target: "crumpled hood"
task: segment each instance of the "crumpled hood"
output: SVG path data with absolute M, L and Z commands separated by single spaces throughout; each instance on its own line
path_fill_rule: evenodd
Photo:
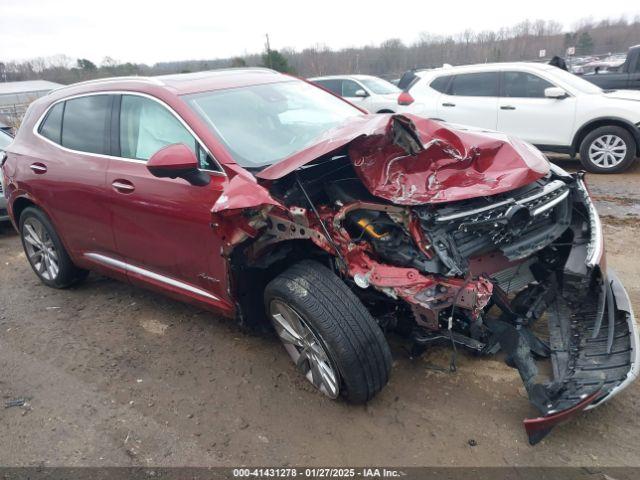
M 374 195 L 400 205 L 412 205 L 459 200 L 502 193 L 535 181 L 548 173 L 549 165 L 544 156 L 534 147 L 522 141 L 499 134 L 478 133 L 454 129 L 442 123 L 407 114 L 403 115 L 373 115 L 358 117 L 339 128 L 330 131 L 313 145 L 258 173 L 256 177 L 266 180 L 275 180 L 320 157 L 346 147 L 357 174 L 369 191 Z

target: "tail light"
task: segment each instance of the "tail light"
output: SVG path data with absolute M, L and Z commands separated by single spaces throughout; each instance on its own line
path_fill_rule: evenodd
M 409 105 L 414 102 L 414 99 L 408 92 L 404 91 L 398 96 L 398 104 L 401 105 L 405 105 L 403 106 Z

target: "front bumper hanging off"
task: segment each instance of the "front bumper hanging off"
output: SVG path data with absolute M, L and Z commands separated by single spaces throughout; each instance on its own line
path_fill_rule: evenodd
M 552 427 L 574 416 L 582 411 L 592 409 L 613 397 L 625 388 L 639 375 L 640 355 L 638 331 L 629 297 L 621 282 L 612 270 L 608 270 L 607 277 L 611 294 L 607 296 L 605 310 L 600 318 L 596 299 L 583 305 L 578 311 L 571 311 L 561 298 L 549 311 L 549 325 L 551 344 L 551 356 L 555 381 L 561 384 L 561 391 L 546 408 L 546 415 L 525 420 L 524 425 L 531 444 L 537 443 L 548 434 Z
M 590 228 L 588 243 L 584 249 L 574 248 L 565 266 L 564 275 L 566 287 L 574 290 L 573 299 L 569 305 L 571 295 L 557 295 L 547 310 L 549 318 L 549 343 L 554 379 L 549 390 L 554 391 L 550 402 L 544 405 L 537 405 L 543 416 L 525 420 L 524 425 L 531 444 L 537 443 L 548 434 L 552 427 L 574 416 L 582 411 L 592 409 L 613 397 L 629 385 L 638 375 L 640 368 L 640 339 L 630 299 L 620 280 L 612 270 L 605 270 L 604 251 L 601 222 L 594 206 L 589 196 L 581 174 L 576 177 L 577 193 L 586 207 Z M 595 292 L 587 286 L 595 273 L 599 273 L 601 279 L 599 292 Z M 583 287 L 588 293 L 580 292 Z

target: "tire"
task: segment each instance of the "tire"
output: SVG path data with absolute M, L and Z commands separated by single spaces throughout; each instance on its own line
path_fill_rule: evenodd
M 314 261 L 303 261 L 294 265 L 271 281 L 267 286 L 264 293 L 266 311 L 285 347 L 299 369 L 314 386 L 331 398 L 341 395 L 350 402 L 363 403 L 375 396 L 388 382 L 392 361 L 389 346 L 381 330 L 369 312 L 346 284 L 324 265 Z M 307 344 L 295 344 L 291 342 L 291 330 L 283 330 L 282 321 L 286 316 L 277 317 L 287 308 L 291 311 L 287 314 L 299 321 L 300 331 L 296 331 L 291 320 L 290 325 L 299 336 L 308 338 Z M 325 372 L 330 371 L 334 375 L 326 374 L 330 381 L 320 382 L 322 386 L 313 380 L 313 356 L 320 366 L 317 370 Z M 331 379 L 335 380 L 336 390 L 326 387 L 332 385 Z M 305 360 L 303 352 L 312 352 Z
M 83 280 L 88 276 L 89 272 L 76 267 L 71 260 L 51 222 L 45 213 L 34 207 L 28 207 L 21 213 L 19 221 L 19 231 L 23 247 L 28 260 L 33 270 L 41 281 L 48 286 L 54 288 L 66 288 Z
M 580 147 L 580 160 L 585 169 L 590 172 L 597 173 L 618 173 L 623 171 L 630 167 L 634 160 L 636 155 L 636 145 L 635 140 L 631 134 L 624 128 L 617 126 L 604 126 L 595 129 L 586 135 L 582 141 Z

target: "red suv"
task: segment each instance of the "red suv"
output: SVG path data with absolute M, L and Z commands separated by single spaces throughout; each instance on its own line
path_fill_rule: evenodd
M 629 298 L 615 274 L 605 268 L 601 225 L 581 174 L 571 175 L 552 165 L 530 144 L 495 133 L 472 131 L 409 115 L 368 115 L 347 102 L 304 81 L 263 69 L 243 69 L 149 78 L 115 78 L 72 85 L 55 91 L 31 104 L 2 168 L 10 216 L 20 233 L 27 258 L 41 281 L 59 289 L 81 281 L 91 270 L 204 306 L 248 325 L 260 326 L 268 318 L 298 369 L 318 389 L 333 399 L 341 395 L 354 402 L 367 402 L 388 382 L 392 357 L 383 332 L 399 332 L 416 354 L 440 342 L 487 356 L 503 350 L 508 364 L 517 369 L 540 416 L 524 421 L 531 443 L 537 442 L 559 421 L 611 398 L 631 382 L 638 373 L 638 337 Z M 537 362 L 550 361 L 553 377 L 545 379 L 537 368 Z

